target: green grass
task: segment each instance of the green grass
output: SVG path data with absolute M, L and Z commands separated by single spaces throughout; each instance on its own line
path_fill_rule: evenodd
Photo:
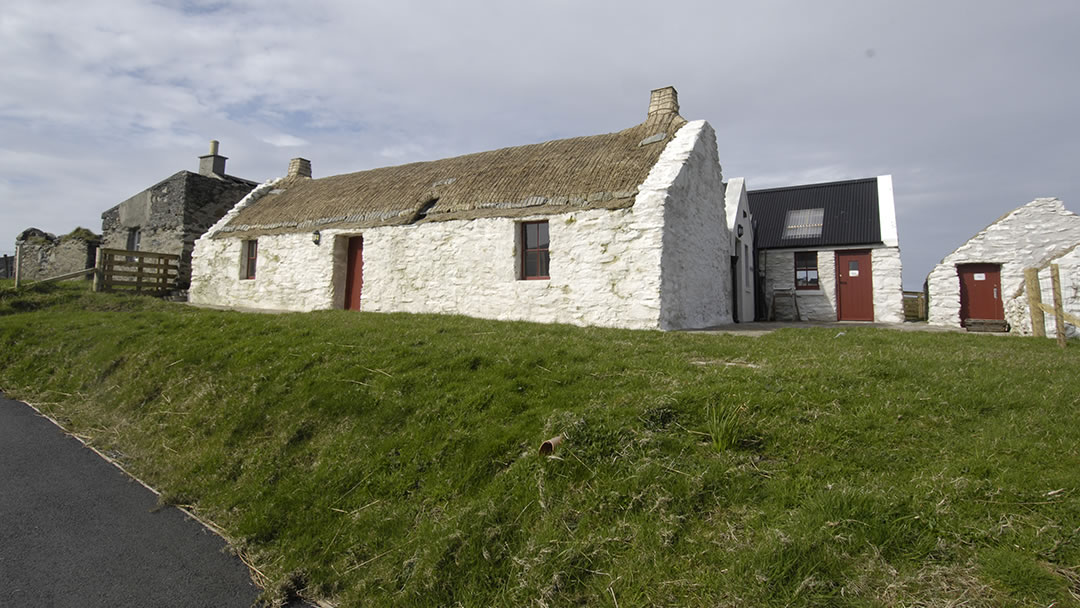
M 779 606 L 1080 606 L 1080 348 L 1058 349 L 1052 340 L 899 332 L 868 328 L 783 330 L 760 338 L 616 330 L 488 321 L 449 316 L 331 312 L 266 315 L 201 310 L 132 296 L 92 294 L 79 285 L 41 286 L 17 293 L 0 283 L 0 390 L 34 403 L 164 493 L 164 501 L 185 505 L 224 529 L 233 545 L 281 594 L 292 588 L 348 606 Z M 552 458 L 537 455 L 540 442 L 559 434 L 566 438 Z

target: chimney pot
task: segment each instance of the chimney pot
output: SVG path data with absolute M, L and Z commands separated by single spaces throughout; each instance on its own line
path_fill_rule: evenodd
M 206 176 L 224 176 L 227 157 L 223 157 L 218 154 L 219 144 L 218 140 L 211 140 L 209 154 L 205 155 L 199 157 L 199 174 Z
M 650 118 L 675 114 L 676 116 L 679 112 L 678 93 L 674 87 L 669 86 L 652 90 L 651 92 L 648 116 Z
M 311 178 L 311 164 L 310 160 L 298 157 L 290 160 L 287 177 L 300 177 Z

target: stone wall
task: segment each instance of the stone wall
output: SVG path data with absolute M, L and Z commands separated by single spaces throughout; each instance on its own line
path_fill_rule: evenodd
M 882 247 L 871 250 L 871 260 L 873 284 L 873 301 L 875 322 L 894 323 L 903 323 L 905 319 L 903 308 L 902 264 L 899 247 Z
M 715 132 L 705 121 L 694 121 L 685 125 L 667 146 L 641 187 L 635 205 L 644 208 L 660 204 L 662 210 L 661 309 L 660 328 L 665 329 L 701 328 L 731 323 L 731 241 L 726 219 L 723 178 L 717 155 Z
M 137 194 L 102 214 L 102 232 L 105 248 L 127 249 L 129 230 L 138 229 L 140 234 L 139 250 L 181 255 L 179 282 L 181 289 L 190 281 L 191 256 L 195 241 L 253 188 L 250 184 L 229 179 L 199 175 L 188 171 L 181 171 Z
M 637 256 L 636 246 L 645 240 L 659 241 L 659 236 L 642 232 L 632 208 L 618 211 L 596 210 L 558 215 L 520 218 L 524 221 L 549 220 L 551 280 L 520 281 L 517 237 L 519 220 L 504 218 L 447 221 L 364 229 L 362 309 L 369 311 L 460 314 L 497 319 L 631 327 L 657 327 L 659 322 L 659 247 Z M 225 306 L 306 311 L 343 307 L 347 238 L 360 232 L 324 230 L 317 246 L 308 233 L 258 237 L 259 254 L 255 280 L 239 279 L 243 238 L 200 239 L 196 246 L 190 302 Z
M 899 247 L 879 247 L 870 249 L 873 291 L 874 322 L 899 323 L 904 321 L 902 297 L 902 269 Z M 797 290 L 796 294 L 801 321 L 835 322 L 837 318 L 836 297 L 836 273 L 835 264 L 836 250 L 817 250 L 819 290 Z M 774 291 L 794 288 L 794 250 L 768 250 L 763 252 L 765 261 L 765 294 L 768 305 L 772 306 Z M 794 308 L 789 297 L 777 297 L 775 316 L 776 320 L 795 320 Z
M 1001 265 L 1001 292 L 1005 303 L 1014 298 L 1023 290 L 1024 270 L 1030 267 L 1041 267 L 1048 260 L 1060 255 L 1080 242 L 1080 217 L 1065 209 L 1061 201 L 1055 198 L 1040 198 L 1014 210 L 986 228 L 943 259 L 930 273 L 927 279 L 928 301 L 928 320 L 929 324 L 960 327 L 960 285 L 956 265 L 968 263 L 992 263 Z
M 80 228 L 67 235 L 60 237 L 32 228 L 20 234 L 16 241 L 19 250 L 20 280 L 36 281 L 77 271 L 93 266 L 97 249 L 101 238 L 85 229 Z
M 730 295 L 725 295 L 727 241 L 719 169 L 711 127 L 702 121 L 686 124 L 669 144 L 631 209 L 589 210 L 531 217 L 419 222 L 411 225 L 349 230 L 322 230 L 320 244 L 315 244 L 310 233 L 259 236 L 256 279 L 240 279 L 243 238 L 211 238 L 239 208 L 252 203 L 271 183 L 261 186 L 196 243 L 190 299 L 191 303 L 304 311 L 343 307 L 345 279 L 345 253 L 349 236 L 364 236 L 362 309 L 370 311 L 462 314 L 485 318 L 635 328 L 697 327 L 730 321 Z M 519 280 L 521 221 L 548 220 L 550 237 L 550 280 Z M 674 240 L 664 240 L 667 221 L 672 223 Z M 667 245 L 676 249 L 662 260 L 662 252 Z

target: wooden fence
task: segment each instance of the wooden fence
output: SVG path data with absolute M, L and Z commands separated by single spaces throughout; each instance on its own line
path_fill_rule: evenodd
M 140 251 L 133 251 L 102 248 L 98 250 L 94 283 L 94 291 L 129 290 L 139 293 L 148 293 L 163 294 L 176 288 L 179 271 L 180 255 Z
M 1066 321 L 1080 327 L 1080 319 L 1064 311 L 1059 268 L 1057 264 L 1050 264 L 1050 269 L 1053 294 L 1053 306 L 1048 306 L 1042 302 L 1041 288 L 1037 268 L 1029 268 L 1025 270 L 1025 289 L 1027 293 L 1032 326 L 1032 332 L 1034 336 L 1045 337 L 1045 314 L 1052 314 L 1055 318 L 1055 327 L 1058 343 L 1062 348 L 1066 347 L 1066 332 L 1065 325 Z
M 905 321 L 923 321 L 927 319 L 926 297 L 924 292 L 920 291 L 903 291 L 903 308 Z

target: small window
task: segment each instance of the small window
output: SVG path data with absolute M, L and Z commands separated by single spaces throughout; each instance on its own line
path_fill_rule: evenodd
M 795 255 L 795 283 L 796 289 L 819 289 L 819 282 L 816 252 L 797 252 Z
M 141 230 L 138 228 L 131 228 L 128 230 L 126 246 L 127 250 L 132 251 L 138 251 L 141 243 Z
M 521 269 L 521 278 L 526 280 L 541 279 L 549 279 L 549 228 L 547 221 L 521 223 L 521 242 L 522 246 Z
M 242 279 L 254 279 L 256 276 L 256 267 L 258 247 L 257 240 L 248 240 L 243 242 Z
M 791 210 L 787 212 L 784 231 L 782 237 L 784 239 L 795 239 L 820 237 L 822 233 L 824 211 L 823 207 L 813 209 L 801 209 Z

